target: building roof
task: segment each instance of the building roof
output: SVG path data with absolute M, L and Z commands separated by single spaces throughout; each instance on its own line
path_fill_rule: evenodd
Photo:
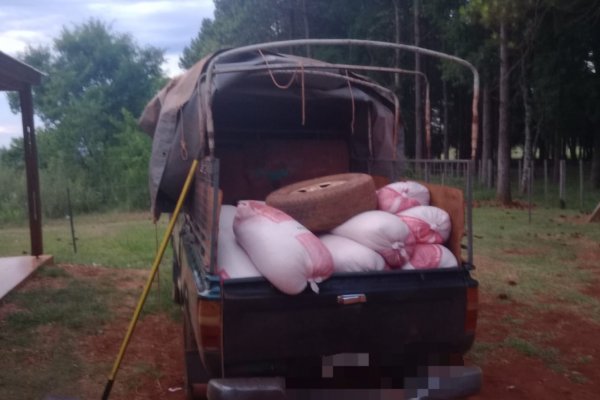
M 46 75 L 44 73 L 0 51 L 0 91 L 18 91 L 26 88 L 32 85 L 37 85 L 41 83 L 41 77 Z

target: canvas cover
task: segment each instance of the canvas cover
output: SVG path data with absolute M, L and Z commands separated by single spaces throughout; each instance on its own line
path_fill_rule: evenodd
M 232 72 L 214 75 L 214 82 L 209 86 L 206 81 L 206 69 L 209 62 L 216 53 L 201 60 L 185 73 L 173 79 L 148 103 L 139 120 L 140 127 L 153 138 L 152 150 L 149 168 L 149 182 L 153 213 L 157 218 L 161 212 L 171 212 L 181 191 L 187 173 L 194 158 L 200 158 L 210 153 L 206 123 L 208 111 L 213 114 L 215 122 L 214 137 L 218 139 L 221 131 L 235 131 L 237 126 L 240 132 L 277 126 L 301 134 L 304 122 L 295 111 L 288 116 L 281 113 L 269 114 L 269 109 L 285 102 L 303 103 L 303 119 L 309 120 L 318 111 L 310 105 L 337 102 L 350 112 L 342 113 L 352 147 L 352 156 L 358 159 L 373 159 L 392 160 L 396 158 L 397 134 L 394 129 L 399 129 L 393 96 L 383 88 L 374 87 L 368 78 L 337 69 L 322 69 L 323 75 L 313 69 L 327 64 L 316 60 L 283 54 L 253 51 L 222 58 L 215 64 L 215 70 L 234 67 L 268 66 L 269 70 Z M 312 130 L 318 129 L 318 125 L 330 126 L 332 122 L 312 119 Z M 252 116 L 244 115 L 243 101 L 255 108 Z M 207 111 L 204 100 L 210 90 L 212 109 Z M 354 82 L 348 83 L 346 76 L 361 80 L 364 84 Z M 368 122 L 356 125 L 354 120 L 360 117 Z M 291 70 L 277 70 L 277 66 L 289 66 Z M 286 88 L 278 87 L 282 83 L 292 83 Z M 326 118 L 339 118 L 331 114 Z M 261 126 L 251 126 L 254 121 Z

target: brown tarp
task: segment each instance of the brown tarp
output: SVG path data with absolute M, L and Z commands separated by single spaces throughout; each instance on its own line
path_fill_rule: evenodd
M 349 84 L 346 78 L 346 71 L 335 69 L 322 70 L 328 75 L 319 75 L 303 69 L 304 65 L 325 65 L 319 61 L 283 54 L 251 52 L 231 57 L 224 57 L 216 64 L 216 68 L 265 66 L 267 62 L 270 67 L 285 65 L 295 70 L 278 71 L 273 78 L 266 70 L 233 72 L 215 75 L 212 94 L 214 102 L 212 112 L 215 116 L 215 138 L 219 137 L 221 128 L 230 132 L 236 127 L 245 132 L 279 124 L 281 130 L 292 129 L 301 132 L 305 128 L 297 117 L 285 119 L 280 113 L 272 113 L 277 106 L 286 101 L 304 102 L 308 111 L 311 103 L 337 102 L 352 110 L 352 117 L 363 111 L 363 119 L 368 120 L 367 127 L 353 129 L 348 121 L 347 133 L 355 144 L 352 156 L 359 159 L 392 160 L 396 158 L 397 134 L 393 131 L 395 126 L 394 98 L 389 92 L 368 86 L 372 81 L 358 75 L 350 74 L 353 78 L 364 80 L 365 86 L 355 82 Z M 209 151 L 206 147 L 206 111 L 202 95 L 208 91 L 204 73 L 212 55 L 203 59 L 182 75 L 171 80 L 148 104 L 139 120 L 141 128 L 154 138 L 149 169 L 149 183 L 153 209 L 155 216 L 171 210 L 180 193 L 185 177 L 193 158 L 204 156 Z M 234 103 L 239 103 L 242 99 L 255 110 L 253 116 L 244 115 L 243 107 L 230 107 Z M 274 82 L 293 82 L 288 90 L 281 90 Z M 350 120 L 350 112 L 343 117 Z M 333 120 L 341 116 L 329 115 Z M 330 125 L 329 121 L 324 121 L 322 125 Z

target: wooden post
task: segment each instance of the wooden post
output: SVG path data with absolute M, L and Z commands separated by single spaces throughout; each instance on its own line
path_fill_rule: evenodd
M 31 255 L 38 256 L 43 254 L 42 226 L 41 221 L 41 205 L 39 185 L 39 178 L 36 141 L 34 128 L 33 107 L 32 90 L 29 84 L 25 88 L 19 91 L 20 103 L 22 118 L 24 145 L 24 153 L 27 183 L 28 208 L 30 229 Z
M 74 253 L 77 253 L 76 237 L 75 234 L 73 216 L 71 203 L 70 192 L 69 187 L 67 187 L 67 199 L 68 215 L 70 223 L 72 242 Z

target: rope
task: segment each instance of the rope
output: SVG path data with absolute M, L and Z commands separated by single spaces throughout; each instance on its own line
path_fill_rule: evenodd
M 267 67 L 267 70 L 272 81 L 275 86 L 280 89 L 285 90 L 289 89 L 295 81 L 298 74 L 298 69 L 295 69 L 290 79 L 286 84 L 282 84 L 277 81 L 272 71 L 268 61 L 262 50 L 259 49 L 258 51 L 261 56 Z M 304 65 L 301 63 L 299 63 L 301 75 L 301 91 L 302 113 L 302 126 L 306 125 L 305 124 L 306 118 L 306 108 L 305 85 L 305 80 Z
M 356 109 L 355 100 L 350 80 L 348 79 L 347 78 L 348 87 L 350 92 L 351 100 L 352 111 L 351 126 L 351 133 L 354 134 L 355 123 Z M 349 78 L 348 70 L 346 70 L 345 73 L 346 77 Z
M 305 86 L 305 78 L 304 67 L 302 63 L 300 63 L 301 71 L 301 92 L 302 112 L 302 126 L 305 126 L 306 114 L 306 107 Z
M 277 88 L 284 90 L 289 89 L 293 83 L 296 77 L 298 71 L 296 70 L 295 69 L 288 83 L 284 85 L 277 82 L 277 81 L 272 71 L 268 61 L 261 49 L 258 50 L 264 61 L 267 67 L 267 70 L 272 80 L 272 81 Z

